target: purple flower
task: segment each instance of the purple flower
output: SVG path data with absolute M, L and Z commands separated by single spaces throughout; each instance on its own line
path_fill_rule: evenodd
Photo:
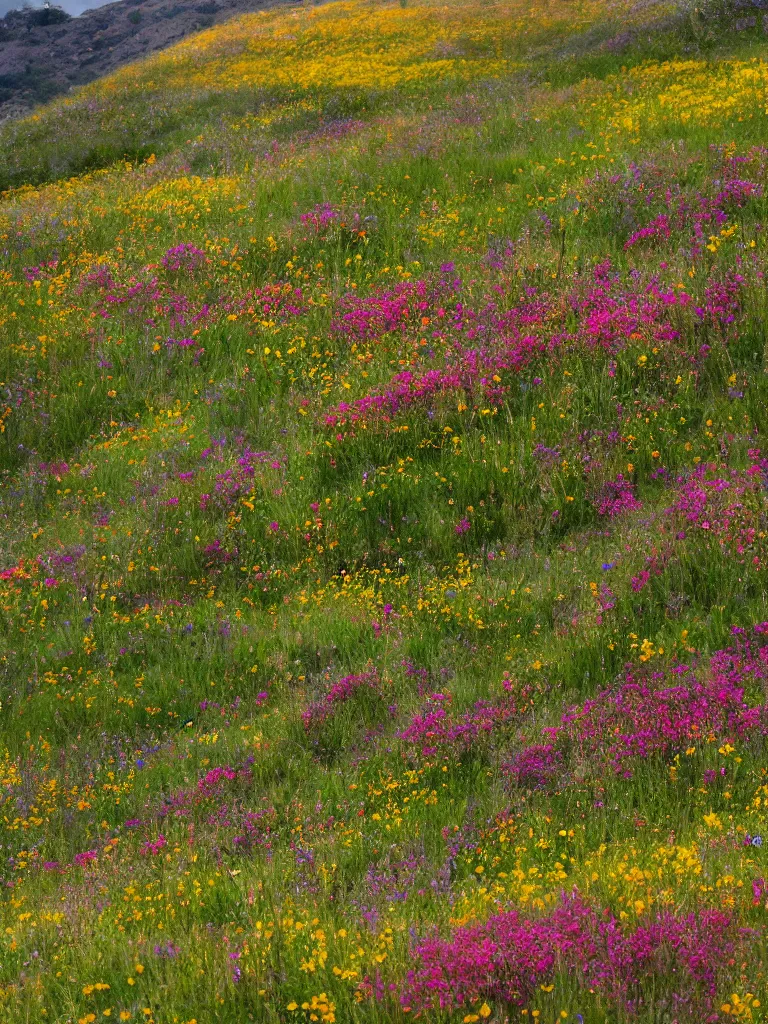
M 207 261 L 206 253 L 189 243 L 183 243 L 167 250 L 161 260 L 162 265 L 168 270 L 176 272 L 183 270 L 191 273 L 202 267 Z

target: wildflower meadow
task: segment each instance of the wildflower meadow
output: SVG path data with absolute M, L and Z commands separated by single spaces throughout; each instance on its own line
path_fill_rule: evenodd
M 766 1020 L 768 952 L 768 18 L 758 0 L 689 3 L 617 0 L 344 0 L 273 8 L 211 28 L 0 128 L 0 1020 L 9 1024 L 160 1024 L 484 1022 L 688 1024 Z

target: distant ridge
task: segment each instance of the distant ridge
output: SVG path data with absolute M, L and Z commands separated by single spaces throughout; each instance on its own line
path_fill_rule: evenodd
M 143 56 L 165 48 L 191 34 L 240 14 L 261 10 L 281 4 L 293 4 L 296 0 L 120 0 L 70 19 L 61 12 L 44 24 L 43 9 L 10 12 L 0 20 L 0 120 L 27 115 L 36 106 L 76 86 L 83 85 Z

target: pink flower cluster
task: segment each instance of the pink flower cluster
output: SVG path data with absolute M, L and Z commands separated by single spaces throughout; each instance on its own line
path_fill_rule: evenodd
M 518 713 L 512 701 L 494 704 L 479 700 L 471 710 L 457 716 L 452 715 L 443 707 L 431 708 L 421 714 L 414 715 L 406 728 L 399 733 L 399 738 L 410 746 L 419 750 L 424 757 L 431 756 L 441 751 L 460 752 L 474 748 L 483 738 L 488 737 L 497 729 L 514 719 Z
M 747 938 L 737 930 L 727 914 L 712 909 L 680 916 L 665 910 L 633 927 L 624 927 L 608 909 L 600 913 L 574 892 L 545 916 L 525 919 L 513 908 L 494 915 L 484 923 L 456 928 L 447 940 L 434 935 L 418 942 L 412 950 L 413 965 L 401 990 L 401 1005 L 412 1012 L 446 1011 L 475 1005 L 485 999 L 513 1006 L 526 1006 L 540 985 L 550 984 L 557 972 L 567 972 L 577 985 L 603 996 L 620 1014 L 634 1014 L 643 1008 L 652 1008 L 679 1019 L 705 1021 L 714 1010 L 720 974 Z
M 552 743 L 529 745 L 510 762 L 504 766 L 505 773 L 513 783 L 520 788 L 533 790 L 549 788 L 563 773 L 565 760 L 563 750 L 559 749 Z
M 668 190 L 662 198 L 668 212 L 659 214 L 646 225 L 633 232 L 623 246 L 626 251 L 640 243 L 649 240 L 669 240 L 673 230 L 692 232 L 689 238 L 695 255 L 699 253 L 714 229 L 719 229 L 728 222 L 732 209 L 740 209 L 750 201 L 762 197 L 762 185 L 735 177 L 735 164 L 726 158 L 723 170 L 726 179 L 717 193 L 713 196 L 698 194 L 690 198 L 674 194 Z M 646 194 L 646 203 L 652 199 L 652 195 Z
M 98 850 L 90 850 L 77 853 L 73 858 L 73 862 L 76 866 L 84 868 L 98 859 Z
M 597 265 L 590 277 L 577 281 L 565 304 L 531 289 L 519 304 L 504 310 L 493 300 L 473 309 L 465 299 L 461 282 L 444 277 L 410 282 L 365 297 L 347 296 L 334 316 L 331 330 L 356 344 L 374 344 L 394 333 L 420 336 L 423 343 L 409 368 L 394 374 L 385 390 L 340 403 L 326 414 L 325 425 L 331 428 L 369 418 L 389 419 L 410 408 L 432 406 L 444 396 L 454 397 L 458 393 L 490 405 L 499 405 L 512 387 L 512 379 L 545 357 L 579 348 L 602 351 L 612 356 L 640 338 L 655 349 L 670 350 L 692 362 L 697 358 L 682 350 L 682 334 L 672 317 L 692 304 L 692 297 L 683 290 L 661 287 L 655 279 L 643 288 L 625 287 L 608 260 Z M 711 283 L 699 314 L 719 324 L 733 317 L 741 280 L 734 276 L 725 282 Z
M 527 745 L 504 765 L 504 772 L 513 783 L 531 789 L 546 788 L 567 778 L 568 766 L 578 762 L 591 778 L 599 777 L 604 769 L 631 779 L 636 764 L 653 755 L 668 757 L 713 735 L 718 742 L 768 735 L 768 703 L 750 707 L 744 696 L 745 685 L 768 680 L 768 645 L 760 641 L 768 626 L 762 624 L 754 627 L 753 638 L 739 631 L 735 647 L 715 652 L 698 676 L 686 665 L 673 667 L 674 683 L 662 673 L 652 673 L 649 678 L 635 678 L 629 673 L 624 682 L 565 712 L 558 725 L 541 730 L 545 742 Z
M 379 680 L 376 671 L 348 675 L 335 682 L 321 699 L 310 704 L 301 715 L 305 730 L 309 731 L 319 726 L 333 716 L 338 707 L 348 701 L 360 691 L 368 689 L 378 694 L 379 690 Z
M 423 318 L 434 325 L 431 333 L 434 337 L 435 326 L 442 325 L 450 311 L 443 307 L 448 305 L 451 296 L 445 294 L 443 283 L 436 284 L 423 280 L 414 282 L 401 282 L 390 289 L 375 291 L 368 296 L 347 295 L 338 306 L 331 325 L 332 332 L 351 343 L 366 344 L 378 341 L 387 334 L 409 328 L 416 324 L 423 324 Z
M 165 798 L 157 813 L 157 817 L 161 819 L 169 816 L 176 817 L 187 817 L 195 808 L 206 805 L 210 800 L 222 800 L 232 783 L 241 782 L 249 782 L 252 778 L 252 772 L 248 764 L 242 767 L 218 766 L 209 770 L 192 789 L 182 789 Z
M 751 450 L 750 455 L 753 461 L 746 470 L 721 469 L 711 464 L 703 464 L 677 480 L 674 501 L 666 510 L 667 514 L 678 517 L 685 529 L 693 527 L 717 538 L 720 545 L 738 555 L 744 555 L 755 543 L 759 527 L 759 503 L 754 499 L 760 496 L 768 476 L 768 462 L 758 450 Z
M 620 474 L 614 480 L 605 482 L 594 500 L 595 508 L 599 515 L 613 518 L 623 513 L 635 511 L 641 508 L 642 504 L 635 496 L 634 485 Z
M 300 223 L 314 236 L 327 239 L 335 230 L 340 229 L 355 233 L 359 232 L 361 220 L 359 213 L 346 214 L 341 210 L 326 202 L 317 205 L 300 216 Z
M 140 852 L 144 856 L 155 856 L 160 854 L 163 849 L 167 846 L 167 841 L 164 835 L 160 834 L 155 841 L 148 841 L 142 845 Z
M 666 214 L 661 214 L 652 220 L 649 224 L 633 233 L 624 245 L 625 251 L 646 240 L 659 238 L 668 239 L 671 233 L 670 229 L 669 218 Z

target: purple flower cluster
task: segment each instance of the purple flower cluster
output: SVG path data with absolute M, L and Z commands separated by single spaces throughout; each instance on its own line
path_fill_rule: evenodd
M 168 270 L 175 272 L 184 271 L 191 273 L 199 269 L 207 263 L 206 253 L 189 243 L 182 243 L 167 250 L 161 260 L 162 265 Z
M 714 157 L 720 162 L 719 172 L 712 177 L 710 188 L 687 195 L 678 184 L 671 184 L 667 175 L 659 175 L 659 168 L 650 163 L 642 167 L 631 163 L 628 176 L 599 174 L 586 182 L 583 192 L 594 196 L 597 202 L 611 201 L 624 208 L 625 219 L 641 221 L 647 209 L 662 209 L 649 222 L 633 231 L 624 246 L 627 251 L 644 242 L 667 241 L 674 232 L 682 236 L 681 241 L 687 246 L 691 258 L 696 258 L 706 246 L 710 237 L 728 223 L 734 212 L 763 195 L 763 187 L 755 181 L 745 180 L 739 177 L 745 165 L 751 165 L 759 182 L 765 178 L 766 150 L 762 147 L 754 147 L 744 155 L 737 155 L 713 146 Z
M 562 774 L 565 760 L 563 751 L 551 743 L 529 745 L 509 763 L 505 767 L 505 772 L 512 782 L 520 788 L 533 790 L 540 789 L 549 789 Z

